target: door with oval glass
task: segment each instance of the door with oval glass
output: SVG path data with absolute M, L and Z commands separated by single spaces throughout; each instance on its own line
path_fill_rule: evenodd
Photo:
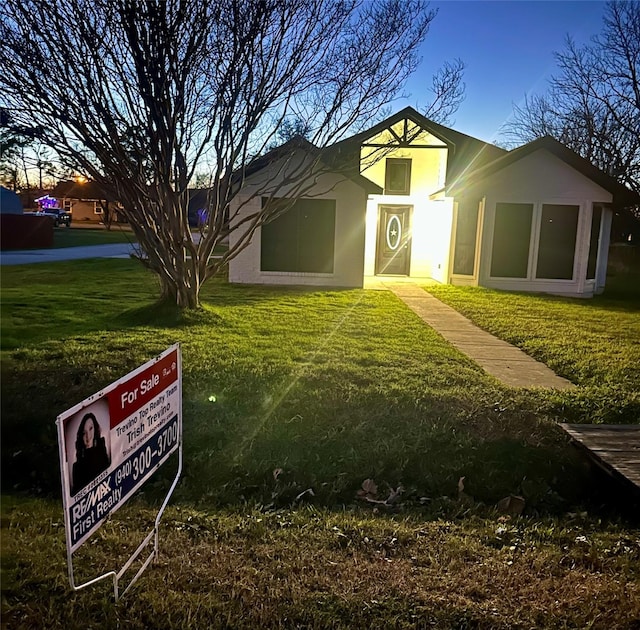
M 376 265 L 376 275 L 409 275 L 411 247 L 411 229 L 410 229 L 412 206 L 386 205 L 379 205 L 379 214 Z

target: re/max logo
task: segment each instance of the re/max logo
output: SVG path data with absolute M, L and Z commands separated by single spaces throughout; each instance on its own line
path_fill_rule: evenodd
M 111 476 L 109 476 L 87 495 L 72 507 L 72 513 L 73 521 L 76 521 L 80 519 L 86 514 L 88 510 L 92 508 L 108 494 L 111 492 L 110 482 Z

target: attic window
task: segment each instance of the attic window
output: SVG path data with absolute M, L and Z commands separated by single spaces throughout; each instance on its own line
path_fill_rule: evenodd
M 410 195 L 411 159 L 386 158 L 385 181 L 385 194 L 390 195 Z

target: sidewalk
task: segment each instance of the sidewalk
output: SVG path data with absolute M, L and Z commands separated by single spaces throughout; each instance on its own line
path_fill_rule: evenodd
M 536 387 L 554 389 L 570 389 L 576 386 L 566 379 L 558 376 L 545 365 L 535 360 L 516 347 L 495 337 L 471 323 L 468 319 L 450 307 L 444 304 L 413 283 L 398 283 L 390 280 L 383 280 L 383 285 L 390 290 L 430 326 L 460 351 L 470 357 L 488 373 L 511 387 Z
M 75 260 L 87 258 L 128 258 L 136 246 L 128 243 L 115 243 L 108 244 L 62 248 L 55 248 L 35 250 L 14 250 L 0 252 L 0 265 L 13 265 L 54 262 L 66 260 Z

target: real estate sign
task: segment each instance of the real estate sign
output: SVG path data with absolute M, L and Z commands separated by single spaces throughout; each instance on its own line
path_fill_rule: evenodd
M 64 512 L 68 553 L 73 553 L 95 532 L 106 518 L 124 504 L 179 447 L 182 433 L 182 409 L 181 358 L 179 345 L 175 345 L 101 391 L 60 415 L 57 419 Z

